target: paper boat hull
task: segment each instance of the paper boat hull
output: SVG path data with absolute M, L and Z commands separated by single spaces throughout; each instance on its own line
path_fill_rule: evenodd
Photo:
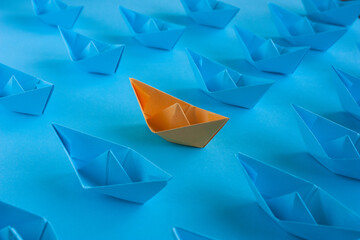
M 168 131 L 158 132 L 156 134 L 168 141 L 171 142 L 183 145 L 201 148 L 205 147 L 210 141 L 226 123 L 229 119 L 223 119 L 225 120 L 220 120 L 206 123 L 202 124 L 189 126 L 187 127 L 169 130 Z
M 189 9 L 188 4 L 185 0 L 181 0 L 182 4 L 184 7 L 188 15 L 197 23 L 206 26 L 220 29 L 225 28 L 238 12 L 239 8 L 226 4 L 226 8 L 207 11 L 202 11 L 194 12 Z
M 87 71 L 91 73 L 95 73 L 108 75 L 116 73 L 116 72 L 118 68 L 125 48 L 125 45 L 121 45 L 93 57 L 88 58 L 76 61 L 74 61 L 78 66 L 81 70 Z
M 360 238 L 360 231 L 358 231 L 347 229 L 328 226 L 311 224 L 305 224 L 293 222 L 285 221 L 279 221 L 278 223 L 281 228 L 290 233 L 296 236 L 304 239 L 321 240 L 325 239 L 332 240 L 336 240 L 340 239 L 345 240 L 354 240 Z
M 236 89 L 229 90 L 216 92 L 211 92 L 205 91 L 207 94 L 217 100 L 227 104 L 235 106 L 249 109 L 254 107 L 262 97 L 272 85 L 272 83 L 268 83 L 270 84 L 262 84 L 250 86 L 236 88 Z
M 309 36 L 310 35 L 304 36 L 292 37 L 284 36 L 284 39 L 296 46 L 310 46 L 312 50 L 324 51 L 328 50 L 331 46 L 335 44 L 347 31 L 345 28 L 340 30 L 328 32 L 319 33 Z
M 6 108 L 11 111 L 24 114 L 35 115 L 39 115 L 43 114 L 51 96 L 55 85 L 53 85 L 46 87 L 42 88 L 31 91 L 29 91 L 16 95 L 0 98 L 0 103 Z
M 93 188 L 89 188 L 86 190 L 107 195 L 116 198 L 135 203 L 139 204 L 143 204 L 149 200 L 153 197 L 159 192 L 167 185 L 167 181 L 159 181 L 155 182 L 134 183 L 122 185 L 107 186 L 103 187 Z
M 295 51 L 272 58 L 258 61 L 254 61 L 250 60 L 249 62 L 255 66 L 257 68 L 263 71 L 268 72 L 284 74 L 290 74 L 294 73 L 298 66 L 301 62 L 308 51 L 309 49 L 308 47 L 304 47 Z
M 353 24 L 358 17 L 360 12 L 360 4 L 354 1 L 354 2 L 347 3 L 347 5 L 323 11 L 318 10 L 313 1 L 314 0 L 301 0 L 304 6 L 308 17 L 313 20 L 322 22 L 336 25 L 347 26 Z
M 332 172 L 336 174 L 355 179 L 360 180 L 360 159 L 333 159 L 326 157 L 318 156 L 314 154 L 311 154 L 317 161 Z
M 184 28 L 180 28 L 178 29 L 170 30 L 161 32 L 142 34 L 135 34 L 135 38 L 143 45 L 147 47 L 156 48 L 166 50 L 171 50 L 176 44 L 182 35 L 184 31 Z
M 65 9 L 50 13 L 40 14 L 38 16 L 43 22 L 48 24 L 52 26 L 59 26 L 65 28 L 70 29 L 73 27 L 77 20 L 83 9 L 83 7 L 82 6 L 74 7 L 70 6 Z

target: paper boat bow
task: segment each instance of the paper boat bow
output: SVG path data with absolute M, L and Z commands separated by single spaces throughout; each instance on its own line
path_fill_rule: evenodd
M 152 18 L 128 9 L 123 7 L 119 7 L 121 13 L 125 21 L 133 36 L 143 45 L 147 47 L 157 48 L 162 49 L 168 50 L 172 49 L 180 38 L 186 28 L 183 26 L 164 21 L 156 18 Z
M 360 1 L 353 1 L 343 2 L 336 0 L 301 0 L 304 6 L 308 17 L 314 20 L 332 24 L 340 25 L 344 26 L 351 25 L 358 17 L 360 13 Z
M 93 73 L 108 74 L 112 74 L 116 72 L 118 68 L 119 64 L 125 48 L 125 45 L 113 45 L 92 39 L 82 35 L 66 29 L 59 28 L 59 30 L 67 47 L 71 60 L 77 64 L 80 68 L 86 71 Z
M 277 28 L 280 35 L 287 41 L 296 46 L 310 46 L 313 50 L 325 51 L 329 48 L 347 32 L 347 28 L 318 22 L 311 21 L 307 17 L 303 17 L 286 10 L 274 4 L 270 3 L 269 8 L 273 17 L 274 22 Z
M 176 227 L 175 228 L 174 226 L 173 231 L 177 240 L 215 240 L 208 237 L 206 237 L 202 235 L 192 232 L 189 231 L 182 228 Z
M 245 108 L 252 108 L 261 98 L 273 83 L 273 81 L 263 79 L 242 74 L 239 73 L 227 67 L 206 58 L 188 49 L 189 62 L 190 61 L 193 71 L 203 91 L 210 96 L 219 101 L 232 105 Z
M 336 82 L 338 86 L 337 89 L 339 93 L 341 103 L 345 110 L 347 111 L 355 117 L 359 119 L 360 119 L 360 78 L 356 77 L 336 68 L 333 68 L 337 75 L 339 79 L 340 80 Z
M 179 144 L 202 148 L 206 146 L 208 143 L 227 122 L 228 118 L 199 108 L 167 94 L 146 84 L 134 79 L 130 79 L 134 91 L 146 122 L 151 131 L 168 141 Z
M 144 157 L 130 148 L 94 137 L 59 125 L 53 124 L 54 129 L 61 141 L 72 165 L 83 188 L 89 191 L 100 193 L 124 200 L 136 203 L 143 204 L 165 187 L 167 182 L 173 177 L 152 163 Z
M 246 171 L 249 183 L 257 199 L 257 202 L 263 211 L 267 214 L 281 227 L 287 232 L 304 239 L 322 240 L 320 239 L 336 240 L 340 239 L 345 240 L 352 240 L 359 239 L 360 235 L 360 217 L 341 203 L 328 193 L 319 187 L 305 180 L 299 178 L 247 156 L 239 153 L 237 156 Z
M 0 210 L 1 214 L 0 221 L 0 240 L 26 240 L 30 239 L 37 240 L 56 240 L 57 238 L 52 226 L 45 218 L 38 216 L 23 210 L 10 205 L 0 201 Z
M 187 13 L 193 20 L 199 24 L 211 27 L 218 28 L 224 28 L 234 17 L 238 12 L 239 8 L 223 2 L 215 0 L 181 0 L 182 5 Z
M 42 21 L 50 25 L 63 27 L 69 29 L 73 27 L 79 16 L 84 7 L 80 6 L 68 6 L 64 3 L 58 0 L 32 0 L 35 13 Z
M 292 74 L 296 69 L 309 49 L 309 47 L 285 47 L 278 44 L 274 43 L 272 39 L 267 40 L 254 34 L 239 27 L 236 27 L 235 31 L 236 31 L 243 49 L 244 49 L 246 56 L 246 60 L 251 64 L 260 70 L 268 72 L 278 73 L 285 74 Z
M 298 106 L 293 106 L 298 116 L 300 129 L 304 139 L 305 144 L 308 146 L 308 150 L 312 156 L 324 166 L 334 173 L 348 177 L 354 178 L 360 180 L 360 158 L 359 154 L 360 142 L 359 143 L 360 134 L 329 120 Z
M 36 115 L 40 115 L 44 112 L 46 107 L 54 88 L 54 85 L 45 81 L 39 79 L 14 69 L 0 63 L 0 102 L 3 106 L 12 111 L 25 114 Z

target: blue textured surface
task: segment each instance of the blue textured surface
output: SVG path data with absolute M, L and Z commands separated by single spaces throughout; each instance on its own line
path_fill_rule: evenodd
M 359 182 L 335 175 L 305 154 L 306 149 L 299 131 L 295 114 L 290 104 L 293 103 L 332 119 L 343 122 L 335 81 L 337 77 L 331 68 L 332 64 L 352 74 L 359 75 L 360 54 L 355 43 L 360 37 L 360 22 L 356 22 L 336 44 L 326 52 L 310 51 L 293 75 L 285 76 L 257 72 L 255 68 L 240 59 L 244 57 L 233 28 L 234 23 L 263 37 L 279 37 L 267 6 L 267 0 L 248 1 L 242 0 L 226 0 L 241 9 L 234 19 L 225 29 L 220 30 L 197 25 L 187 17 L 180 1 L 157 0 L 151 1 L 140 0 L 66 1 L 72 5 L 84 5 L 84 9 L 73 30 L 95 39 L 115 44 L 127 44 L 117 74 L 106 76 L 87 73 L 78 68 L 69 58 L 66 47 L 57 29 L 46 25 L 35 16 L 30 1 L 1 0 L 0 5 L 0 62 L 55 84 L 55 89 L 43 116 L 37 117 L 21 115 L 0 108 L 0 176 L 1 182 L 0 199 L 11 204 L 47 218 L 52 224 L 60 239 L 174 239 L 171 227 L 178 226 L 221 239 L 295 239 L 277 227 L 275 223 L 254 204 L 255 198 L 250 189 L 241 166 L 233 154 L 239 151 L 311 181 L 320 186 L 356 212 L 360 213 Z M 82 189 L 68 159 L 51 126 L 52 121 L 132 148 L 169 173 L 174 177 L 163 190 L 143 206 L 121 201 L 101 195 L 89 193 Z M 147 127 L 129 82 L 128 77 L 133 77 L 199 107 L 227 116 L 230 120 L 214 139 L 202 150 L 169 143 L 152 133 Z M 200 91 L 184 50 L 186 47 L 214 60 L 248 74 L 271 78 L 277 81 L 252 110 L 241 109 L 217 102 Z M 183 36 L 171 52 L 147 48 L 139 44 L 131 35 L 118 10 L 119 4 L 144 14 L 187 26 Z M 304 13 L 301 1 L 273 1 L 296 13 Z M 349 126 L 359 130 L 359 121 L 344 121 Z

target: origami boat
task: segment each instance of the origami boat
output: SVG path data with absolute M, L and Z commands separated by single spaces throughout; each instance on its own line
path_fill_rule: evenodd
M 53 124 L 54 129 L 62 143 L 64 148 L 82 186 L 85 190 L 111 196 L 120 199 L 140 204 L 143 204 L 164 188 L 172 176 L 167 173 L 152 163 L 143 156 L 130 148 L 94 137 L 59 125 Z
M 239 27 L 236 27 L 236 31 L 243 49 L 246 55 L 246 60 L 258 69 L 263 71 L 276 73 L 287 74 L 292 74 L 296 69 L 308 51 L 310 47 L 285 47 L 278 44 L 274 43 L 272 39 L 265 39 L 254 34 Z
M 42 21 L 50 25 L 57 26 L 70 29 L 74 25 L 83 9 L 83 6 L 68 6 L 64 3 L 58 0 L 32 0 L 35 13 Z
M 186 12 L 196 23 L 207 26 L 217 28 L 225 28 L 228 23 L 233 19 L 238 12 L 239 8 L 223 2 L 215 0 L 180 0 Z
M 261 209 L 282 228 L 287 232 L 303 239 L 309 239 L 318 240 L 322 239 L 335 240 L 354 240 L 360 238 L 360 217 L 341 203 L 328 193 L 319 187 L 303 179 L 298 178 L 290 174 L 266 164 L 245 155 L 239 153 L 237 156 L 244 168 L 248 178 L 249 183 L 257 199 L 257 202 Z
M 269 8 L 273 17 L 274 22 L 277 28 L 280 35 L 287 41 L 292 44 L 296 46 L 310 46 L 312 50 L 325 51 L 329 48 L 344 35 L 347 31 L 346 27 L 337 26 L 318 22 L 311 21 L 307 17 L 303 17 L 286 10 L 274 4 L 270 3 Z
M 39 115 L 43 114 L 54 89 L 54 85 L 45 81 L 39 79 L 24 73 L 2 64 L 0 64 L 0 102 L 3 106 L 11 111 L 26 114 L 35 115 Z
M 189 231 L 178 227 L 174 227 L 173 230 L 174 233 L 177 240 L 212 240 L 211 238 L 192 232 Z
M 359 119 L 360 119 L 360 105 L 359 107 L 360 99 L 360 78 L 354 76 L 334 67 L 333 68 L 337 75 L 340 80 L 341 81 L 337 81 L 337 85 L 338 85 L 337 89 L 339 93 L 340 97 L 340 100 L 344 109 L 350 113 L 355 117 Z
M 301 133 L 308 148 L 309 153 L 320 163 L 334 173 L 344 176 L 360 180 L 360 167 L 359 144 L 360 134 L 331 121 L 305 109 L 297 106 L 293 106 L 298 116 Z
M 38 240 L 56 240 L 57 238 L 56 234 L 53 229 L 52 225 L 44 218 L 33 214 L 23 210 L 10 205 L 0 201 L 0 210 L 1 214 L 0 219 L 0 239 L 5 240 L 31 240 L 29 239 Z
M 324 0 L 320 1 L 318 0 L 301 0 L 304 6 L 308 17 L 314 20 L 323 22 L 331 24 L 346 26 L 351 25 L 358 17 L 360 13 L 360 1 L 351 1 L 343 2 L 336 0 Z
M 175 45 L 182 35 L 186 27 L 183 26 L 164 21 L 159 19 L 150 17 L 125 8 L 123 7 L 119 7 L 121 13 L 127 25 L 135 39 L 137 39 L 143 46 L 149 47 L 167 50 L 171 50 Z
M 146 122 L 151 131 L 168 141 L 179 144 L 202 148 L 206 146 L 209 142 L 227 122 L 228 118 L 199 108 L 167 94 L 161 91 L 139 81 L 131 78 L 130 81 L 140 106 L 142 112 Z
M 79 68 L 92 73 L 107 74 L 114 74 L 117 70 L 126 45 L 114 45 L 92 39 L 82 35 L 74 32 L 70 30 L 59 28 L 59 30 L 67 47 L 71 60 L 77 64 Z
M 188 49 L 189 62 L 190 61 L 193 71 L 203 91 L 210 96 L 217 100 L 227 104 L 245 108 L 252 108 L 260 99 L 274 82 L 263 79 L 242 74 L 202 56 Z

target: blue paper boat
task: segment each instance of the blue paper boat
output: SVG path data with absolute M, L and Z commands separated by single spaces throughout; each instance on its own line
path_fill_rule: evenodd
M 360 13 L 360 1 L 351 1 L 327 0 L 301 0 L 304 6 L 308 17 L 314 20 L 323 22 L 331 24 L 346 26 L 351 25 L 358 17 Z
M 239 27 L 236 27 L 236 31 L 239 38 L 242 46 L 246 55 L 246 60 L 251 64 L 260 70 L 268 72 L 278 73 L 285 74 L 292 74 L 296 69 L 309 49 L 309 47 L 285 47 L 278 44 L 274 43 L 272 39 L 267 40 L 254 34 Z
M 3 240 L 56 240 L 57 238 L 56 234 L 53 229 L 52 225 L 44 218 L 33 214 L 23 210 L 10 205 L 0 201 L 0 210 L 1 214 L 0 219 L 0 239 Z
M 186 27 L 183 26 L 164 21 L 159 19 L 150 17 L 125 8 L 120 6 L 119 8 L 122 15 L 125 21 L 133 36 L 144 46 L 149 47 L 167 50 L 171 50 L 175 45 L 182 35 Z
M 35 115 L 39 115 L 43 114 L 54 89 L 54 85 L 45 81 L 39 79 L 24 73 L 2 64 L 0 64 L 0 102 L 3 106 L 11 111 L 26 114 Z
M 178 227 L 174 227 L 173 229 L 175 236 L 177 240 L 214 240 L 214 239 L 192 232 L 189 231 Z
M 360 119 L 360 104 L 359 106 L 360 100 L 360 78 L 354 76 L 334 67 L 333 68 L 334 70 L 338 76 L 338 78 L 341 80 L 336 82 L 338 86 L 337 89 L 338 91 L 340 96 L 340 100 L 344 109 L 357 118 Z
M 74 32 L 70 30 L 59 28 L 59 30 L 67 47 L 71 60 L 77 64 L 79 68 L 92 73 L 107 74 L 114 74 L 117 70 L 126 45 L 114 45 L 92 39 L 82 35 Z
M 272 81 L 242 74 L 227 67 L 204 57 L 190 50 L 187 50 L 190 62 L 195 76 L 204 92 L 213 98 L 224 103 L 245 108 L 252 108 L 260 99 L 274 82 Z
M 136 203 L 143 204 L 165 187 L 167 182 L 173 177 L 152 163 L 144 157 L 130 148 L 94 137 L 59 125 L 53 124 L 55 130 L 62 143 L 72 165 L 83 188 L 89 191 L 100 193 L 124 200 Z
M 54 26 L 58 26 L 69 29 L 73 27 L 83 9 L 83 6 L 68 6 L 64 3 L 58 0 L 32 0 L 35 13 L 42 21 L 50 25 Z
M 309 153 L 320 163 L 334 173 L 348 177 L 360 180 L 360 158 L 358 150 L 360 146 L 359 145 L 360 134 L 314 113 L 297 106 L 293 106 L 299 118 L 299 122 L 301 133 L 308 148 Z
M 322 240 L 322 239 L 333 240 L 354 240 L 360 238 L 360 217 L 356 213 L 349 209 L 324 190 L 314 184 L 254 159 L 245 155 L 239 153 L 237 156 L 246 171 L 249 183 L 257 199 L 257 202 L 262 210 L 282 228 L 287 232 L 303 239 Z
M 274 22 L 277 28 L 279 33 L 284 39 L 290 43 L 295 46 L 310 46 L 312 50 L 325 51 L 333 45 L 337 41 L 347 32 L 347 28 L 345 27 L 338 26 L 312 21 L 305 17 L 300 16 L 282 8 L 274 4 L 270 3 L 269 8 L 273 17 Z
M 239 8 L 223 2 L 215 0 L 180 0 L 186 12 L 196 23 L 207 26 L 217 28 L 224 28 L 235 16 L 239 12 Z

